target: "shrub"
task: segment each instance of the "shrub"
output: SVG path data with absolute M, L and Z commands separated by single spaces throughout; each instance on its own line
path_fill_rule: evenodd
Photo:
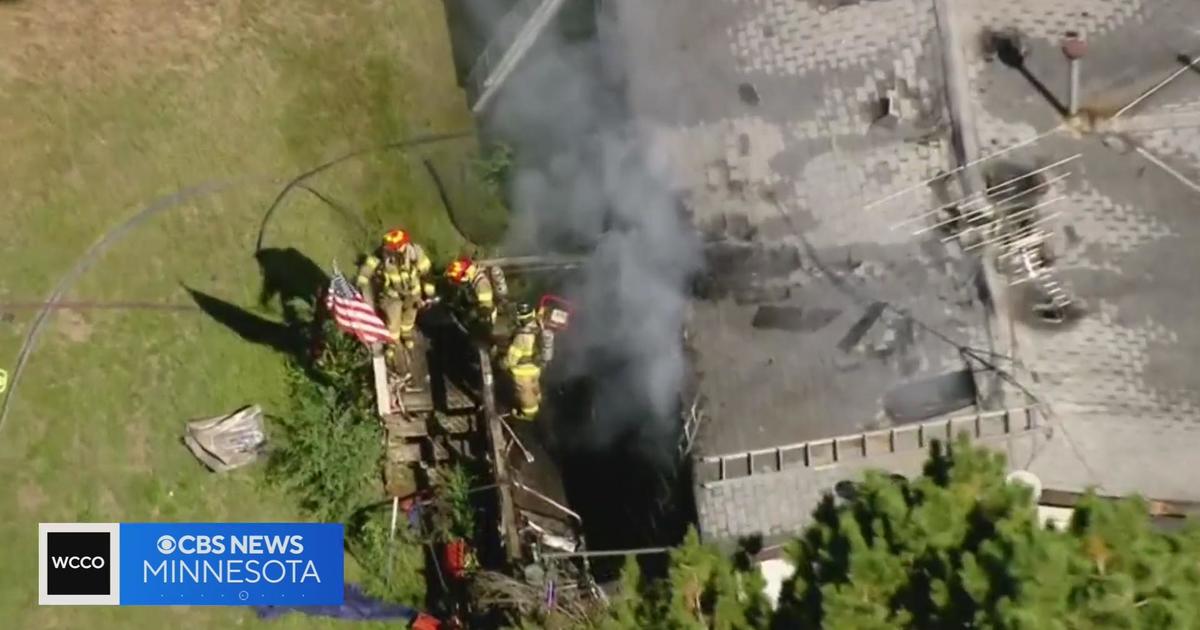
M 443 467 L 442 477 L 437 487 L 435 509 L 435 527 L 442 540 L 469 539 L 473 538 L 475 527 L 474 508 L 471 501 L 472 476 L 466 468 L 460 465 Z
M 404 518 L 399 522 L 394 538 L 389 538 L 390 510 L 368 510 L 349 531 L 349 551 L 364 571 L 363 585 L 365 592 L 372 596 L 410 606 L 419 607 L 424 603 L 426 594 L 424 542 Z
M 276 443 L 269 464 L 269 476 L 300 496 L 301 506 L 323 521 L 342 522 L 367 499 L 378 477 L 382 456 L 381 431 L 372 396 L 369 352 L 355 340 L 337 331 L 331 322 L 323 325 L 325 344 L 313 361 L 299 357 L 290 361 L 288 373 L 291 408 L 277 420 Z

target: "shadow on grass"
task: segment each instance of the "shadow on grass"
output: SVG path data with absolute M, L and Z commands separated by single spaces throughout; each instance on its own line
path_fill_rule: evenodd
M 303 335 L 296 327 L 264 318 L 231 303 L 200 291 L 184 286 L 197 305 L 209 316 L 245 340 L 255 344 L 264 345 L 282 353 L 298 356 L 304 352 L 305 346 Z
M 244 340 L 269 347 L 279 352 L 298 358 L 307 356 L 312 340 L 312 329 L 318 309 L 318 298 L 331 280 L 323 269 L 308 257 L 294 248 L 265 248 L 254 253 L 263 280 L 259 296 L 259 306 L 266 306 L 278 298 L 282 312 L 282 322 L 268 319 L 227 301 L 185 285 L 185 289 L 200 309 L 217 322 L 225 326 Z
M 330 284 L 330 277 L 323 268 L 298 250 L 290 248 L 266 248 L 256 251 L 255 255 L 262 277 L 262 286 L 259 297 L 259 305 L 265 307 L 276 297 L 280 302 L 285 322 L 296 322 L 304 316 L 296 310 L 297 301 L 311 308 L 315 306 L 315 298 Z

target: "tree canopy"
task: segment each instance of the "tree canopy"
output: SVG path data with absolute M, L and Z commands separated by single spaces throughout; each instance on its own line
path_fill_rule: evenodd
M 828 500 L 816 511 L 816 522 L 788 550 L 797 571 L 782 592 L 776 623 L 783 627 L 872 628 L 1000 627 L 1005 628 L 1154 627 L 1200 627 L 1197 606 L 1200 599 L 1200 538 L 1194 528 L 1177 533 L 1155 532 L 1141 499 L 1111 501 L 1089 496 L 1077 508 L 1065 532 L 1041 526 L 1028 488 L 1006 483 L 1004 456 L 961 440 L 946 450 L 935 449 L 923 475 L 907 482 L 871 473 L 848 504 L 836 507 Z
M 1007 483 L 1003 456 L 961 440 L 948 449 L 935 448 L 921 477 L 903 481 L 881 473 L 869 473 L 850 499 L 836 503 L 831 496 L 814 512 L 815 522 L 786 548 L 796 573 L 783 585 L 777 609 L 772 611 L 762 595 L 763 580 L 744 556 L 731 558 L 700 542 L 694 532 L 672 553 L 668 575 L 659 581 L 645 581 L 634 562 L 628 562 L 619 594 L 593 627 L 611 630 L 623 628 L 706 629 L 830 628 L 835 629 L 950 628 L 1200 628 L 1200 532 L 1194 527 L 1172 532 L 1155 530 L 1141 499 L 1110 500 L 1089 496 L 1078 505 L 1067 529 L 1060 531 L 1041 525 L 1028 488 Z

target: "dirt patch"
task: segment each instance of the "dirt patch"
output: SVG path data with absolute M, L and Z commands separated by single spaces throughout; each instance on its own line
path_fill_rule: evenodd
M 92 335 L 93 326 L 84 318 L 83 314 L 78 311 L 70 310 L 64 310 L 59 313 L 58 326 L 61 331 L 63 336 L 71 342 L 80 343 L 88 341 Z
M 17 505 L 20 512 L 31 515 L 39 513 L 41 509 L 47 502 L 48 498 L 40 485 L 35 482 L 27 480 L 21 484 L 17 491 Z
M 73 85 L 90 84 L 99 79 L 107 81 L 145 71 L 147 63 L 178 70 L 191 68 L 213 55 L 206 48 L 221 33 L 223 1 L 215 0 L 106 0 L 102 2 L 66 3 L 29 1 L 0 3 L 0 41 L 5 42 L 5 52 L 0 58 L 0 79 L 19 79 L 34 80 L 52 76 Z

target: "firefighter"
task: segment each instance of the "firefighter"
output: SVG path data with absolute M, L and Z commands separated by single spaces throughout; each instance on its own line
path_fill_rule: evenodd
M 532 357 L 524 357 L 508 368 L 513 382 L 515 415 L 519 418 L 526 420 L 533 420 L 538 413 L 540 407 L 541 393 L 541 368 Z
M 543 363 L 540 354 L 539 342 L 542 327 L 539 316 L 528 303 L 519 303 L 516 308 L 516 326 L 504 358 L 505 368 L 510 369 L 526 359 L 534 359 L 537 364 Z
M 543 358 L 539 343 L 542 330 L 540 315 L 527 303 L 519 303 L 516 308 L 516 328 L 501 363 L 509 373 L 513 385 L 514 410 L 518 418 L 531 419 L 537 414 L 540 403 L 540 377 Z
M 413 348 L 417 313 L 426 301 L 435 297 L 435 288 L 427 277 L 432 264 L 421 246 L 411 241 L 409 234 L 401 229 L 393 229 L 385 234 L 381 245 L 375 254 L 368 255 L 359 269 L 356 282 L 365 299 L 381 312 L 395 341 L 408 349 Z M 394 350 L 388 348 L 389 358 L 394 355 Z
M 453 261 L 446 270 L 446 276 L 457 292 L 455 299 L 456 305 L 468 312 L 483 327 L 489 331 L 496 322 L 496 309 L 492 283 L 488 274 L 483 272 L 475 262 L 469 258 L 463 257 Z

